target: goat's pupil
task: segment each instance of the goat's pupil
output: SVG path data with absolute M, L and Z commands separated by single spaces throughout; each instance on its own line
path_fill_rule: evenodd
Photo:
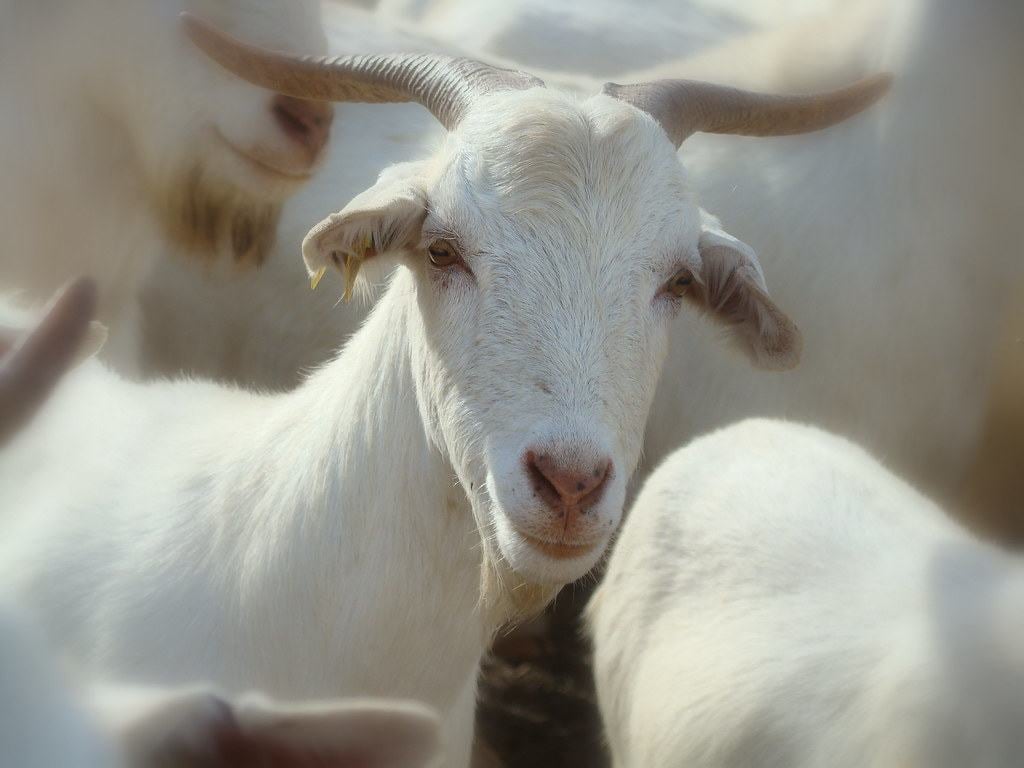
M 431 260 L 436 266 L 444 266 L 452 263 L 456 260 L 457 256 L 451 248 L 445 245 L 438 244 L 427 249 Z

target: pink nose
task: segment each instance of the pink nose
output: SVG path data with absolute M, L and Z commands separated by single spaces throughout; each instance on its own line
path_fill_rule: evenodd
M 584 514 L 600 500 L 611 472 L 611 460 L 601 459 L 592 463 L 566 463 L 560 462 L 547 453 L 528 449 L 524 458 L 534 491 L 550 508 L 566 516 L 566 526 L 571 525 L 569 518 Z
M 272 102 L 271 109 L 279 126 L 287 136 L 302 146 L 308 151 L 311 161 L 316 159 L 326 144 L 329 137 L 334 112 L 330 105 L 325 103 L 300 99 L 284 95 L 277 95 Z

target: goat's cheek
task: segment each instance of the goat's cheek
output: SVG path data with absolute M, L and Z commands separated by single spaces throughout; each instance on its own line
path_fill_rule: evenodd
M 457 365 L 456 360 L 463 358 L 474 351 L 473 339 L 479 326 L 479 308 L 477 287 L 471 276 L 457 273 L 435 274 L 441 271 L 427 267 L 429 285 L 430 307 L 426 308 L 428 332 L 432 331 L 444 356 L 450 365 Z
M 684 302 L 683 298 L 667 292 L 659 292 L 652 300 L 651 306 L 657 320 L 660 321 L 670 321 L 679 315 Z
M 474 286 L 474 279 L 472 275 L 467 269 L 460 267 L 437 268 L 430 266 L 426 267 L 429 279 L 435 290 L 445 295 L 457 294 L 451 297 L 455 299 L 460 298 Z

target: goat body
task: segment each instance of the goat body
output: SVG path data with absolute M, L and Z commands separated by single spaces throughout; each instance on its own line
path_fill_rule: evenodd
M 254 688 L 288 699 L 388 695 L 424 701 L 471 730 L 476 666 L 490 632 L 479 611 L 480 552 L 472 521 L 443 461 L 425 442 L 408 363 L 408 338 L 383 331 L 404 325 L 400 308 L 385 300 L 367 328 L 390 342 L 377 349 L 368 333 L 302 388 L 284 397 L 263 397 L 199 382 L 136 385 L 90 362 L 73 374 L 0 470 L 0 509 L 33 508 L 32 516 L 20 516 L 0 547 L 4 581 L 28 605 L 39 607 L 42 628 L 96 676 L 158 684 L 207 679 L 234 693 Z M 26 470 L 44 455 L 47 467 L 64 467 L 58 478 Z
M 816 429 L 782 422 L 750 420 L 699 439 L 672 455 L 647 479 L 612 555 L 606 577 L 587 610 L 594 646 L 598 697 L 616 766 L 897 767 L 902 766 L 1010 768 L 1024 756 L 1024 654 L 1020 653 L 1024 576 L 1020 561 L 972 538 L 939 509 L 851 443 Z

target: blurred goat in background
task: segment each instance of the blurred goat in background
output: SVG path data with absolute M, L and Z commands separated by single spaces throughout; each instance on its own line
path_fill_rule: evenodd
M 144 277 L 165 251 L 171 250 L 202 259 L 260 264 L 275 240 L 280 204 L 300 187 L 321 164 L 333 116 L 331 107 L 267 93 L 226 75 L 195 52 L 179 35 L 178 12 L 195 9 L 234 31 L 275 46 L 321 53 L 326 44 L 316 0 L 289 2 L 237 0 L 82 0 L 35 3 L 6 0 L 0 7 L 0 144 L 6 148 L 0 155 L 0 287 L 21 292 L 24 301 L 44 301 L 65 279 L 87 273 L 98 285 L 98 318 L 110 327 L 111 341 L 104 355 L 126 371 L 139 369 L 141 335 L 138 296 Z

